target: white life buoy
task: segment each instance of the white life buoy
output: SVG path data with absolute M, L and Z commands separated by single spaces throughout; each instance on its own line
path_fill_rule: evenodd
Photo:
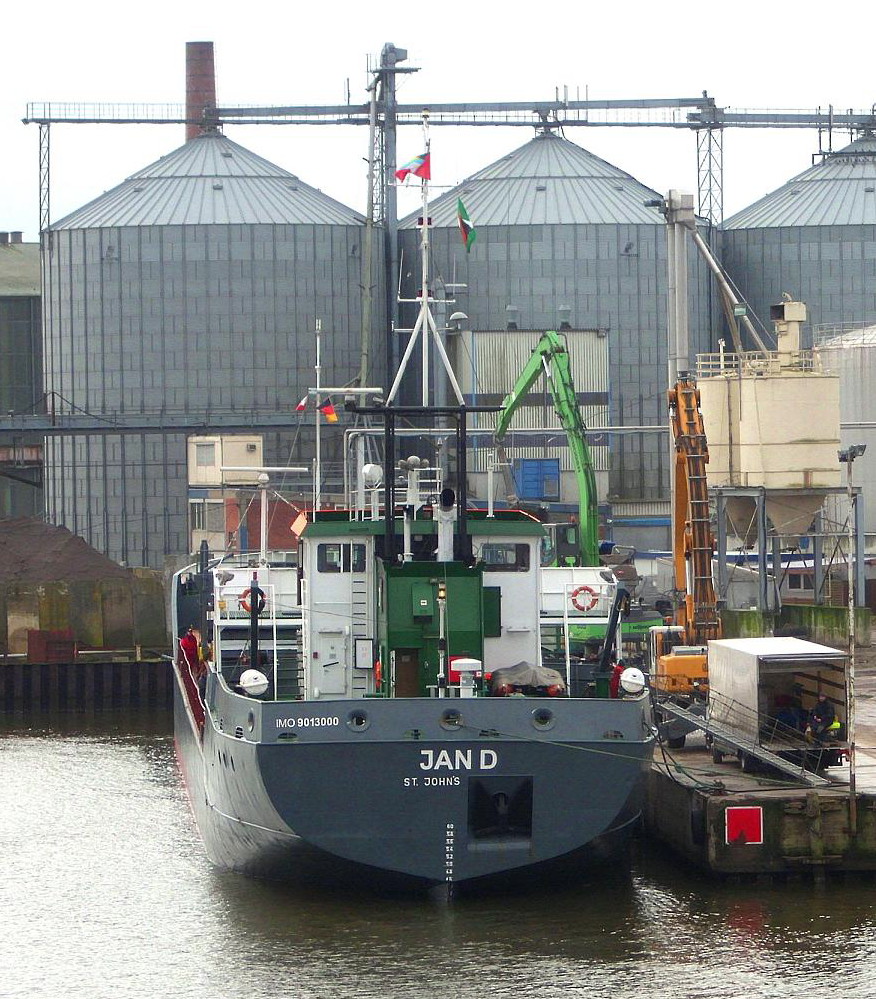
M 572 591 L 570 597 L 573 607 L 579 611 L 584 612 L 588 611 L 594 608 L 598 601 L 598 595 L 589 585 L 580 585 Z

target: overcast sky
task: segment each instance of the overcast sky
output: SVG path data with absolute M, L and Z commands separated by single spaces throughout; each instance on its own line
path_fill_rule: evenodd
M 152 0 L 142 6 L 84 0 L 76 4 L 49 2 L 14 5 L 3 13 L 3 81 L 0 90 L 0 230 L 22 230 L 26 241 L 38 238 L 38 129 L 21 124 L 28 102 L 184 103 L 184 54 L 186 41 L 214 41 L 219 105 L 327 104 L 344 102 L 349 87 L 352 103 L 364 102 L 369 57 L 374 65 L 386 41 L 407 49 L 417 73 L 401 78 L 400 102 L 546 100 L 567 87 L 569 96 L 596 99 L 690 97 L 707 90 L 722 107 L 757 109 L 871 108 L 876 97 L 872 66 L 873 12 L 867 5 L 839 0 L 811 14 L 800 3 L 740 1 L 733 4 L 627 2 L 592 5 L 583 0 L 512 5 L 482 0 L 401 3 L 203 2 Z M 61 218 L 185 141 L 183 126 L 69 125 L 52 126 L 51 220 Z M 361 212 L 366 204 L 366 128 L 243 126 L 225 129 L 228 136 Z M 725 134 L 725 217 L 756 200 L 809 166 L 819 138 L 814 130 L 731 130 Z M 696 137 L 688 130 L 577 128 L 565 135 L 663 194 L 671 187 L 696 191 Z M 442 128 L 432 130 L 433 183 L 451 186 L 531 138 L 529 128 Z M 406 127 L 399 135 L 400 161 L 422 151 L 418 130 Z M 413 208 L 408 192 L 399 203 L 402 212 Z

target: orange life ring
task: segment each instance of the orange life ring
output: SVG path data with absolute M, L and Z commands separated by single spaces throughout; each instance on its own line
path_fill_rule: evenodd
M 239 606 L 247 613 L 251 613 L 252 607 L 248 599 L 252 594 L 252 588 L 247 588 L 238 598 Z M 260 589 L 256 589 L 258 599 L 256 602 L 256 614 L 261 614 L 265 607 L 266 601 L 264 593 Z
M 587 585 L 582 585 L 575 588 L 570 595 L 571 602 L 574 608 L 582 612 L 586 612 L 594 608 L 598 601 L 598 595 L 592 588 Z M 579 600 L 580 595 L 588 595 L 589 599 L 586 603 Z
M 374 665 L 374 677 L 375 689 L 380 688 L 382 681 L 382 663 L 378 658 Z

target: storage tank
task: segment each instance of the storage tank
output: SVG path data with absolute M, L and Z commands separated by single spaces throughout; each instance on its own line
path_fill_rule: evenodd
M 316 319 L 324 328 L 321 384 L 345 385 L 360 369 L 363 217 L 214 130 L 195 135 L 183 145 L 49 228 L 43 235 L 46 387 L 59 409 L 112 418 L 161 413 L 171 422 L 176 415 L 216 412 L 290 413 L 290 428 L 296 426 L 295 405 L 314 383 Z M 188 552 L 186 443 L 183 435 L 136 434 L 59 438 L 49 440 L 46 482 L 48 516 L 119 562 L 160 567 L 166 555 Z M 313 442 L 311 417 L 292 449 L 292 435 L 267 435 L 263 454 L 267 464 L 307 464 Z
M 666 230 L 664 218 L 652 203 L 661 197 L 627 173 L 548 129 L 436 199 L 430 206 L 435 295 L 452 288 L 455 309 L 466 313 L 468 328 L 497 340 L 485 356 L 504 358 L 497 403 L 517 378 L 520 351 L 504 352 L 500 342 L 505 331 L 531 331 L 530 349 L 545 329 L 577 331 L 588 353 L 601 359 L 603 338 L 607 347 L 607 381 L 601 374 L 593 380 L 605 397 L 593 401 L 606 407 L 611 425 L 667 425 Z M 670 448 L 665 434 L 614 434 L 601 462 L 600 500 L 610 499 L 616 525 L 627 511 L 668 516 Z M 690 245 L 691 354 L 708 349 L 712 293 L 708 270 Z M 400 237 L 404 261 L 417 260 L 419 212 L 402 220 Z M 476 230 L 476 240 L 467 254 L 459 235 L 457 211 L 460 198 Z M 406 263 L 401 284 L 407 297 L 415 292 L 419 269 Z M 645 543 L 666 544 L 665 525 Z
M 833 326 L 827 325 L 815 331 L 815 350 L 820 356 L 823 369 L 838 378 L 840 395 L 841 447 L 845 449 L 854 444 L 868 445 L 867 453 L 854 464 L 853 478 L 855 486 L 860 486 L 865 498 L 863 509 L 865 534 L 876 534 L 876 402 L 873 389 L 876 384 L 876 325 L 862 326 Z M 846 515 L 846 498 L 842 497 L 835 519 L 841 524 Z
M 766 325 L 770 307 L 786 293 L 807 305 L 812 326 L 876 322 L 876 137 L 868 132 L 839 151 L 825 154 L 821 161 L 724 222 L 722 235 L 723 263 L 748 303 Z M 812 345 L 808 335 L 804 346 Z
M 840 486 L 840 469 L 837 459 L 840 417 L 840 379 L 822 370 L 819 354 L 801 348 L 801 330 L 807 316 L 805 303 L 786 300 L 772 308 L 777 350 L 701 355 L 698 359 L 697 375 L 709 460 L 706 469 L 709 488 L 724 486 L 765 489 L 766 512 L 777 535 L 787 537 L 807 532 L 826 495 L 821 490 Z M 728 501 L 728 509 L 736 525 L 752 528 L 754 500 L 735 496 Z

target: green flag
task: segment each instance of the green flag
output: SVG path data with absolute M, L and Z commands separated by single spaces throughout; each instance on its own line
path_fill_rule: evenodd
M 460 197 L 457 206 L 457 218 L 463 244 L 466 248 L 466 252 L 470 252 L 471 247 L 476 238 L 476 231 L 472 223 L 468 213 Z

